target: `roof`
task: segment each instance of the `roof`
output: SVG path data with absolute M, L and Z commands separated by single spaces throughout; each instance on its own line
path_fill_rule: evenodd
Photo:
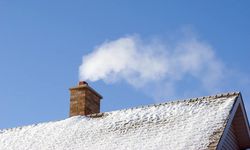
M 228 93 L 224 94 L 186 100 L 163 103 L 116 111 L 102 113 L 86 116 L 78 116 L 59 121 L 43 123 L 39 124 L 15 128 L 10 129 L 0 130 L 0 149 L 9 150 L 9 149 L 22 150 L 70 149 L 74 150 L 91 149 L 101 150 L 116 149 L 201 149 L 207 149 L 213 143 L 218 143 L 225 127 L 231 111 L 239 93 Z

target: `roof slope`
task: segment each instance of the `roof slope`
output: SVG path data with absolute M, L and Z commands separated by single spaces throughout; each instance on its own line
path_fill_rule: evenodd
M 4 130 L 0 131 L 0 150 L 38 150 L 55 149 L 59 150 L 64 149 L 80 150 L 85 149 L 96 150 L 101 149 L 105 150 L 112 149 L 194 149 L 207 149 L 211 143 L 218 142 L 221 136 L 231 110 L 239 93 L 229 93 L 225 95 L 199 98 L 182 101 L 178 101 L 123 110 L 110 112 L 84 117 L 83 116 L 73 117 L 60 121 L 44 123 L 22 127 Z

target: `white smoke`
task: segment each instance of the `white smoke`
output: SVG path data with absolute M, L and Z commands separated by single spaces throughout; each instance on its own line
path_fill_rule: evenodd
M 136 88 L 143 89 L 149 84 L 158 89 L 151 95 L 159 95 L 158 98 L 165 94 L 174 94 L 176 90 L 176 84 L 188 77 L 190 77 L 200 84 L 198 85 L 204 89 L 209 90 L 215 87 L 217 82 L 223 77 L 223 65 L 216 57 L 212 47 L 193 36 L 171 44 L 165 44 L 168 42 L 161 42 L 158 40 L 153 39 L 147 42 L 138 36 L 126 36 L 116 40 L 105 42 L 98 46 L 89 54 L 83 56 L 83 61 L 79 69 L 79 74 L 80 80 L 96 81 L 101 80 L 105 81 L 107 83 L 114 83 L 121 80 L 125 81 L 129 84 Z

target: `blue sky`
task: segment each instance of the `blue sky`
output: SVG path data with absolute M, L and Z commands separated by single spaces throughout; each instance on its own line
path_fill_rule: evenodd
M 171 48 L 163 48 L 163 50 L 175 49 L 185 39 L 193 38 L 214 53 L 213 59 L 209 59 L 208 63 L 214 60 L 223 66 L 222 78 L 215 80 L 216 86 L 200 89 L 200 80 L 188 74 L 183 74 L 180 80 L 173 82 L 175 92 L 168 95 L 169 89 L 162 88 L 161 82 L 149 80 L 139 88 L 128 82 L 124 76 L 112 82 L 107 81 L 102 78 L 94 82 L 90 80 L 89 84 L 105 97 L 102 102 L 102 111 L 109 111 L 170 100 L 201 96 L 230 91 L 241 91 L 243 96 L 248 115 L 250 117 L 250 66 L 250 28 L 250 19 L 249 1 L 188 1 L 144 1 L 140 0 L 136 1 L 129 0 L 125 1 L 84 1 L 76 0 L 72 1 L 58 0 L 50 1 L 46 0 L 40 1 L 34 1 L 0 0 L 0 66 L 1 70 L 0 79 L 0 115 L 1 121 L 0 128 L 7 128 L 67 118 L 69 109 L 69 87 L 75 86 L 79 79 L 79 67 L 82 63 L 82 58 L 94 53 L 106 43 L 111 43 L 126 37 L 137 37 L 142 48 L 156 39 L 162 45 Z M 154 96 L 159 89 L 167 90 L 161 100 L 156 100 Z M 198 75 L 206 76 L 204 72 Z M 164 83 L 168 82 L 164 78 Z M 152 81 L 154 86 L 150 86 Z

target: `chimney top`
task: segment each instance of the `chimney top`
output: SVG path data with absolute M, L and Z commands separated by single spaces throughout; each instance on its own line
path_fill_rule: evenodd
M 89 84 L 85 81 L 79 81 L 79 85 L 87 85 Z
M 76 87 L 72 87 L 68 90 L 72 91 L 71 90 L 86 89 L 90 90 L 90 91 L 101 99 L 103 98 L 101 95 L 92 88 L 90 87 L 86 81 L 79 81 L 77 86 Z

